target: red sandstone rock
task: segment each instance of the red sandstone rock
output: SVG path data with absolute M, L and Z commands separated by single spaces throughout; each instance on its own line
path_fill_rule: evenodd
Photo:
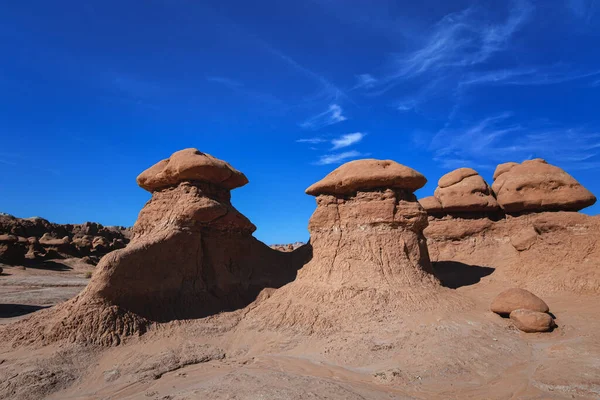
M 369 190 L 379 188 L 394 188 L 408 190 L 412 192 L 424 186 L 427 181 L 423 175 L 410 168 L 389 160 L 364 159 L 349 162 L 339 167 L 320 181 L 310 186 L 306 191 L 307 194 L 314 195 L 328 194 L 333 195 L 352 194 L 360 190 Z
M 578 211 L 595 203 L 596 197 L 562 169 L 547 163 L 541 159 L 527 160 L 520 164 L 508 163 L 499 165 L 494 175 L 494 181 L 492 188 L 499 204 L 507 213 L 517 213 L 527 211 L 555 211 L 559 210 L 572 211 Z
M 490 307 L 491 311 L 500 314 L 509 314 L 513 311 L 519 309 L 523 309 L 545 313 L 549 311 L 549 307 L 543 300 L 526 290 L 518 288 L 511 288 L 499 294 L 493 301 Z
M 271 294 L 253 310 L 251 318 L 257 326 L 284 327 L 309 333 L 346 329 L 357 324 L 368 324 L 371 319 L 388 317 L 390 313 L 414 312 L 426 309 L 463 307 L 469 302 L 442 288 L 433 273 L 423 232 L 427 224 L 427 215 L 412 192 L 424 182 L 419 173 L 394 162 L 371 160 L 359 160 L 343 165 L 312 186 L 306 192 L 316 194 L 317 207 L 309 221 L 310 241 L 314 256 L 299 272 L 296 280 Z M 373 174 L 379 178 L 373 180 Z
M 208 183 L 229 190 L 245 185 L 248 181 L 245 175 L 235 169 L 225 162 L 214 157 L 209 154 L 200 152 L 196 149 L 190 148 L 173 153 L 168 159 L 163 160 L 141 173 L 137 178 L 139 186 L 151 192 L 186 181 L 196 181 Z
M 527 309 L 518 309 L 510 312 L 510 318 L 518 329 L 524 332 L 530 333 L 541 332 L 546 332 L 552 330 L 555 326 L 554 320 L 549 314 L 542 312 L 534 311 Z
M 16 335 L 23 341 L 50 341 L 66 338 L 105 345 L 119 344 L 124 337 L 143 334 L 149 324 L 177 319 L 197 318 L 242 307 L 253 301 L 261 290 L 268 287 L 278 287 L 292 280 L 307 256 L 306 252 L 299 250 L 289 253 L 274 251 L 251 236 L 256 227 L 231 205 L 229 188 L 239 186 L 246 182 L 246 178 L 226 163 L 194 150 L 185 150 L 147 170 L 139 177 L 140 184 L 153 191 L 152 197 L 140 212 L 133 230 L 133 238 L 126 248 L 109 253 L 101 259 L 89 284 L 79 296 L 54 308 L 35 315 Z M 105 246 L 105 239 L 96 237 L 92 242 L 93 246 Z
M 494 212 L 499 210 L 498 205 L 488 185 L 476 171 L 470 168 L 459 168 L 441 177 L 438 182 L 438 186 L 435 191 L 433 198 L 426 198 L 421 200 L 421 203 L 430 215 L 447 214 L 476 213 L 481 213 Z

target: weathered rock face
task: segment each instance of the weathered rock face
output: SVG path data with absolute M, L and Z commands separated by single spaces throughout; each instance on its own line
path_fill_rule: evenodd
M 129 242 L 130 234 L 130 228 L 120 227 L 105 227 L 97 223 L 87 222 L 83 224 L 55 224 L 41 218 L 29 218 L 23 219 L 14 217 L 7 214 L 0 214 L 0 262 L 11 265 L 18 265 L 26 262 L 42 260 L 53 258 L 88 257 L 95 262 L 110 251 L 123 248 Z M 92 245 L 94 241 L 105 243 L 102 247 Z
M 308 254 L 305 248 L 289 253 L 274 251 L 251 236 L 256 227 L 230 204 L 230 188 L 246 183 L 246 177 L 226 163 L 191 148 L 174 154 L 169 160 L 163 161 L 143 172 L 138 179 L 141 185 L 152 190 L 152 197 L 143 208 L 133 229 L 133 238 L 127 247 L 109 254 L 101 260 L 87 288 L 73 300 L 47 311 L 49 316 L 44 317 L 41 312 L 25 328 L 30 331 L 29 337 L 16 335 L 18 340 L 49 340 L 67 337 L 103 344 L 118 344 L 124 336 L 142 334 L 149 323 L 200 317 L 245 306 L 254 299 L 263 288 L 280 286 L 292 280 Z
M 433 196 L 419 200 L 421 204 L 430 215 L 451 214 L 476 214 L 497 213 L 499 208 L 490 188 L 483 178 L 474 170 L 470 168 L 460 168 L 449 173 L 441 177 L 438 182 L 438 186 L 435 191 Z
M 570 175 L 563 170 L 541 159 L 527 160 L 520 164 L 512 163 L 499 164 L 494 174 L 494 181 L 492 188 L 499 204 L 506 213 L 511 213 L 551 211 L 578 211 L 595 203 L 596 199 L 594 195 L 586 189 Z
M 253 311 L 250 319 L 255 318 L 256 325 L 278 328 L 291 328 L 307 333 L 332 331 L 348 328 L 356 323 L 367 324 L 369 320 L 403 312 L 453 306 L 452 300 L 440 300 L 442 288 L 433 273 L 423 232 L 427 224 L 427 215 L 412 192 L 426 181 L 421 177 L 418 184 L 414 183 L 414 177 L 420 177 L 419 173 L 391 161 L 359 160 L 341 166 L 319 182 L 307 189 L 307 193 L 317 195 L 317 207 L 309 222 L 310 240 L 313 250 L 313 259 L 301 269 L 295 281 L 272 293 L 270 298 L 260 303 Z M 368 178 L 374 176 L 379 177 L 375 184 Z M 408 183 L 405 188 L 401 185 L 405 178 Z
M 507 216 L 498 220 L 486 218 L 471 219 L 456 217 L 430 218 L 425 233 L 431 258 L 434 263 L 457 262 L 473 266 L 493 268 L 494 272 L 485 279 L 503 282 L 539 293 L 558 292 L 566 291 L 578 293 L 600 293 L 600 223 L 600 216 L 590 216 L 575 212 L 543 212 L 516 216 Z

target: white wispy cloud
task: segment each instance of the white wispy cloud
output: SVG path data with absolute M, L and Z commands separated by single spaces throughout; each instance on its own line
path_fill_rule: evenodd
M 395 55 L 392 67 L 393 72 L 379 81 L 382 85 L 377 92 L 382 93 L 392 88 L 401 82 L 444 70 L 459 70 L 481 64 L 489 60 L 494 54 L 506 50 L 509 46 L 509 41 L 514 34 L 530 17 L 533 7 L 527 0 L 517 0 L 512 2 L 508 17 L 502 22 L 491 21 L 479 7 L 473 6 L 459 12 L 449 14 L 444 17 L 433 27 L 431 35 L 427 38 L 422 46 L 410 52 Z
M 318 129 L 341 122 L 345 121 L 347 118 L 343 115 L 343 111 L 340 105 L 336 104 L 331 104 L 327 110 L 312 117 L 300 124 L 301 128 L 312 129 Z
M 316 138 L 310 138 L 300 139 L 296 140 L 296 142 L 301 143 L 318 144 L 328 142 L 328 140 L 318 137 L 314 137 Z
M 351 159 L 355 159 L 361 157 L 367 156 L 367 155 L 354 150 L 340 153 L 323 155 L 314 163 L 317 165 L 322 165 L 337 164 Z
M 545 158 L 569 170 L 596 168 L 600 167 L 600 132 L 589 131 L 583 127 L 539 126 L 532 124 L 515 123 L 516 116 L 512 113 L 502 113 L 470 124 L 444 128 L 433 135 L 429 144 L 429 149 L 433 154 L 434 160 L 445 168 L 455 168 L 467 166 L 493 169 L 499 162 L 518 161 L 538 157 Z
M 549 67 L 532 67 L 508 69 L 469 73 L 460 83 L 461 86 L 490 84 L 495 85 L 520 85 L 524 86 L 531 85 L 550 85 L 563 83 L 593 77 L 600 75 L 600 69 L 593 71 L 583 72 L 575 70 L 566 66 L 557 65 Z
M 340 137 L 332 140 L 331 142 L 333 146 L 331 150 L 337 150 L 343 148 L 348 147 L 355 144 L 359 142 L 364 138 L 365 134 L 358 132 L 354 132 L 356 133 L 351 133 L 343 135 Z
M 356 84 L 353 89 L 364 88 L 368 89 L 374 87 L 378 81 L 376 78 L 375 78 L 370 74 L 361 74 L 356 76 L 357 83 Z

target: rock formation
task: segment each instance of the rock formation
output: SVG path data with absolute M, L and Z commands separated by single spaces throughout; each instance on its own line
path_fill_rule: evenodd
M 570 175 L 560 168 L 549 164 L 543 159 L 526 160 L 522 164 L 512 163 L 499 164 L 494 174 L 494 181 L 492 188 L 497 198 L 499 204 L 506 213 L 511 213 L 551 211 L 578 211 L 595 203 L 596 197 L 586 189 Z
M 488 279 L 502 281 L 537 292 L 569 291 L 595 293 L 600 292 L 600 270 L 597 266 L 600 260 L 600 217 L 583 215 L 574 211 L 594 203 L 595 197 L 564 171 L 540 159 L 522 162 L 501 164 L 497 167 L 492 188 L 501 210 L 492 214 L 466 215 L 461 213 L 445 214 L 434 207 L 436 203 L 428 198 L 421 201 L 425 208 L 432 208 L 428 226 L 425 232 L 431 257 L 437 267 L 441 268 L 447 263 L 457 263 L 495 269 Z
M 259 326 L 292 327 L 308 333 L 338 329 L 357 323 L 364 323 L 382 313 L 396 313 L 451 306 L 452 301 L 441 300 L 443 290 L 433 273 L 423 232 L 427 224 L 427 215 L 412 192 L 424 185 L 427 180 L 419 173 L 394 161 L 366 159 L 349 162 L 341 166 L 307 189 L 307 193 L 316 196 L 317 207 L 309 222 L 310 240 L 313 250 L 313 259 L 300 270 L 295 281 L 278 290 L 256 307 L 253 313 Z
M 89 222 L 82 224 L 55 224 L 39 217 L 21 219 L 7 214 L 0 214 L 0 263 L 14 265 L 45 260 L 53 258 L 88 257 L 91 262 L 95 263 L 108 252 L 125 247 L 130 237 L 130 229 L 123 227 L 105 227 L 100 224 Z M 102 242 L 103 246 L 93 245 Z
M 441 177 L 438 182 L 438 186 L 435 191 L 434 195 L 420 200 L 421 206 L 431 215 L 457 214 L 472 215 L 479 215 L 488 213 L 493 214 L 498 212 L 499 208 L 490 188 L 483 178 L 474 170 L 470 168 L 459 168 Z
M 291 253 L 276 252 L 251 236 L 256 227 L 230 204 L 230 190 L 248 183 L 246 177 L 227 163 L 195 149 L 185 149 L 147 169 L 138 178 L 139 185 L 151 192 L 152 197 L 140 212 L 134 227 L 132 240 L 126 248 L 110 253 L 101 260 L 87 288 L 74 299 L 50 310 L 39 313 L 23 323 L 28 334 L 17 340 L 47 340 L 65 338 L 88 341 L 103 344 L 117 344 L 123 337 L 142 333 L 150 323 L 179 319 L 203 317 L 218 312 L 242 307 L 252 301 L 264 287 L 278 287 L 294 278 L 296 271 L 306 258 L 306 250 L 301 249 Z

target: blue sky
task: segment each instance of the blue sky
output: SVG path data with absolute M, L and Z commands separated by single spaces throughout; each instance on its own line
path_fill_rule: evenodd
M 452 169 L 468 165 L 478 170 L 489 182 L 496 164 L 541 156 L 567 170 L 598 196 L 600 190 L 600 0 L 431 1 L 367 1 L 311 0 L 300 2 L 264 1 L 56 1 L 0 1 L 0 210 L 21 217 L 40 216 L 59 223 L 79 223 L 90 220 L 107 224 L 132 225 L 149 194 L 135 185 L 135 177 L 146 168 L 180 148 L 194 147 L 227 161 L 247 175 L 251 183 L 233 192 L 233 204 L 259 227 L 255 236 L 268 243 L 282 243 L 308 239 L 307 222 L 315 207 L 315 200 L 303 190 L 345 161 L 367 157 L 396 160 L 423 173 L 430 183 L 417 193 L 420 198 L 432 194 L 439 177 Z M 585 210 L 594 215 L 600 211 L 598 205 Z

